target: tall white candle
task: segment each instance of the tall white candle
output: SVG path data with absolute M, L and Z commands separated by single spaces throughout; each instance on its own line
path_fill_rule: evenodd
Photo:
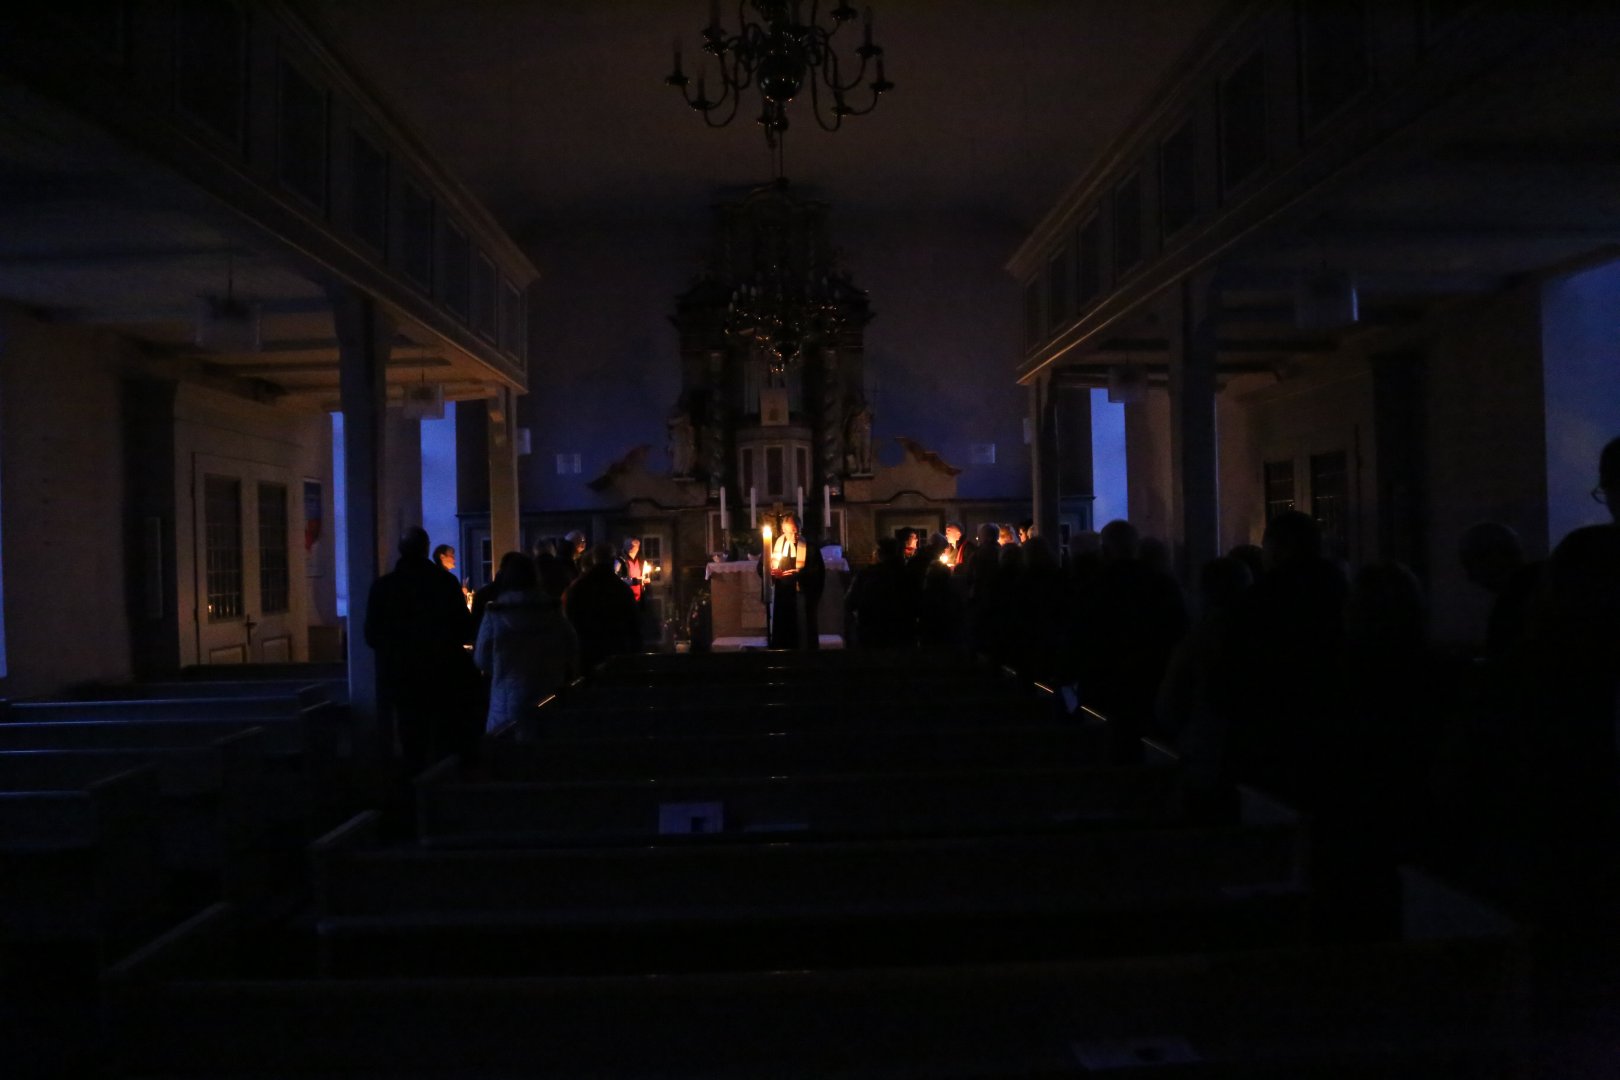
M 801 527 L 804 520 L 804 489 L 802 485 L 796 487 L 796 497 L 797 517 Z
M 830 508 L 830 485 L 824 483 L 823 492 L 823 519 L 822 523 L 823 531 L 826 535 L 826 539 L 830 542 L 832 538 L 832 522 Z
M 750 530 L 757 528 L 756 494 L 756 490 L 754 486 L 750 486 L 749 493 Z
M 726 490 L 723 485 L 720 489 L 720 528 L 723 530 L 727 528 L 727 501 Z

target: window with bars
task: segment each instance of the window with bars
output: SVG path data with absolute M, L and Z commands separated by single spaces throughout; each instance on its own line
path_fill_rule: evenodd
M 1114 194 L 1113 209 L 1114 237 L 1114 267 L 1117 275 L 1139 264 L 1142 257 L 1142 216 L 1143 212 L 1142 185 L 1140 174 L 1134 174 L 1119 185 Z
M 1306 121 L 1315 124 L 1335 112 L 1367 86 L 1369 73 L 1367 55 L 1367 12 L 1363 0 L 1304 0 L 1300 7 L 1299 23 Z
M 183 0 L 178 8 L 175 68 L 175 96 L 180 108 L 239 150 L 242 143 L 247 93 L 246 19 L 239 4 L 210 0 Z
M 209 476 L 204 481 L 205 567 L 208 618 L 210 622 L 239 618 L 244 613 L 243 580 L 243 546 L 241 484 L 236 478 Z
M 1032 347 L 1044 339 L 1042 296 L 1042 281 L 1037 278 L 1026 284 L 1024 300 L 1025 316 L 1025 335 L 1026 345 Z
M 1082 310 L 1102 293 L 1102 250 L 1101 221 L 1099 216 L 1095 215 L 1078 230 L 1076 241 L 1076 295 L 1078 308 Z
M 1197 133 L 1193 121 L 1189 119 L 1162 143 L 1160 153 L 1161 225 L 1163 236 L 1169 237 L 1188 225 L 1197 214 L 1197 186 L 1198 182 Z
M 356 235 L 378 253 L 386 252 L 388 236 L 388 159 L 385 153 L 359 132 L 351 131 L 351 178 L 350 185 L 352 229 Z
M 295 65 L 283 59 L 280 69 L 279 129 L 280 173 L 283 185 L 316 206 L 325 207 L 327 152 L 327 95 L 325 90 L 303 74 Z
M 1047 277 L 1048 288 L 1047 307 L 1051 323 L 1055 328 L 1071 316 L 1070 302 L 1072 297 L 1069 249 L 1065 246 L 1053 253 L 1048 262 Z
M 785 459 L 784 448 L 780 446 L 770 446 L 765 449 L 765 495 L 774 498 L 779 498 L 786 494 L 785 469 Z
M 258 485 L 258 525 L 260 612 L 265 613 L 283 613 L 290 610 L 290 583 L 288 489 L 284 484 L 262 483 Z
M 1343 450 L 1319 454 L 1310 456 L 1311 504 L 1311 515 L 1320 525 L 1324 539 L 1341 541 L 1344 537 L 1348 484 L 1347 456 Z
M 1294 462 L 1289 460 L 1266 462 L 1264 466 L 1265 516 L 1268 523 L 1280 514 L 1295 509 L 1295 485 Z
M 1223 191 L 1229 191 L 1259 171 L 1268 162 L 1265 59 L 1263 53 L 1255 52 L 1220 83 L 1220 123 L 1221 172 Z

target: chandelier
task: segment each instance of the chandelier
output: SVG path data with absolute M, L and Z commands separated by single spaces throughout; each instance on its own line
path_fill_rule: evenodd
M 708 98 L 706 62 L 697 79 L 695 96 L 688 91 L 690 80 L 682 71 L 680 45 L 675 46 L 673 71 L 664 82 L 680 91 L 688 106 L 702 113 L 708 127 L 724 127 L 735 117 L 745 91 L 758 89 L 761 111 L 755 121 L 763 128 L 769 149 L 779 151 L 779 138 L 789 127 L 786 108 L 808 82 L 813 116 L 824 130 L 837 131 L 845 118 L 872 112 L 882 94 L 894 88 L 884 75 L 883 48 L 873 42 L 871 8 L 865 14 L 863 43 L 852 51 L 860 66 L 846 82 L 832 38 L 859 13 L 845 1 L 830 9 L 831 26 L 820 25 L 818 13 L 819 0 L 810 0 L 808 21 L 804 17 L 804 0 L 738 0 L 738 32 L 733 36 L 720 26 L 719 0 L 711 0 L 709 23 L 701 32 L 704 53 L 716 57 L 721 84 L 717 98 Z M 870 65 L 875 75 L 867 85 L 872 97 L 864 106 L 851 104 L 847 96 L 866 80 Z M 750 20 L 748 8 L 752 7 L 758 21 Z
M 735 285 L 725 316 L 725 332 L 756 345 L 765 355 L 771 373 L 780 375 L 791 365 L 804 361 L 806 347 L 833 339 L 846 323 L 846 312 L 854 299 L 864 297 L 864 292 L 853 285 L 846 273 L 829 271 L 816 278 L 796 280 L 772 266 Z

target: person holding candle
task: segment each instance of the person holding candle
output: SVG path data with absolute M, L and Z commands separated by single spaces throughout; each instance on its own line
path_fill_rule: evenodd
M 815 648 L 819 643 L 819 623 L 816 612 L 825 578 L 825 567 L 818 547 L 801 536 L 797 514 L 789 512 L 782 514 L 779 529 L 769 545 L 766 558 L 773 599 L 767 645 L 772 648 Z
M 650 567 L 648 562 L 640 557 L 640 538 L 631 536 L 623 540 L 623 549 L 615 562 L 615 573 L 629 585 L 637 602 L 641 601 L 643 588 L 650 576 Z

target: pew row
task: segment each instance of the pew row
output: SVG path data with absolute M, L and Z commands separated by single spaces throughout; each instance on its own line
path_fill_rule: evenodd
M 708 734 L 703 733 L 603 735 L 585 733 L 549 736 L 531 741 L 497 738 L 486 740 L 478 757 L 477 775 L 498 782 L 532 782 L 651 777 L 692 779 L 844 772 L 862 773 L 953 770 L 978 767 L 990 770 L 1098 765 L 1104 760 L 1106 747 L 1096 726 L 1042 724 L 1000 727 L 895 729 L 880 727 L 859 731 Z
M 1000 694 L 932 701 L 921 695 L 880 707 L 858 708 L 795 699 L 760 702 L 727 700 L 668 705 L 653 699 L 636 704 L 549 699 L 534 712 L 534 727 L 543 736 L 577 733 L 633 735 L 694 733 L 721 734 L 870 730 L 916 730 L 1014 727 L 1053 722 L 1053 704 L 1048 697 L 1012 698 Z
M 182 910 L 190 910 L 202 901 L 222 898 L 246 906 L 268 891 L 268 867 L 263 850 L 272 834 L 262 728 L 253 727 L 191 745 L 122 749 L 0 750 L 0 790 L 17 790 L 21 787 L 71 783 L 77 773 L 108 773 L 149 764 L 158 778 L 158 825 L 162 862 L 176 898 L 191 900 Z
M 1299 942 L 1304 933 L 1303 834 L 1297 822 L 1217 828 L 1135 829 L 1011 836 L 633 847 L 472 850 L 376 847 L 377 817 L 367 811 L 313 845 L 316 925 L 328 971 L 422 974 L 454 963 L 458 973 L 539 974 L 723 969 L 736 966 L 805 967 L 1181 951 L 1218 942 L 1222 947 Z
M 1449 928 L 1448 936 L 1333 948 L 1299 948 L 1048 963 L 576 978 L 262 979 L 233 974 L 231 912 L 212 908 L 111 969 L 105 983 L 113 1040 L 125 1077 L 261 1077 L 300 1074 L 434 1078 L 473 1075 L 582 1077 L 1008 1077 L 1100 1075 L 1121 1071 L 1196 1077 L 1419 1077 L 1503 1074 L 1522 1056 L 1527 1037 L 1522 943 L 1508 933 L 1474 930 L 1470 915 L 1439 914 L 1430 921 Z
M 152 930 L 163 908 L 164 881 L 160 864 L 157 820 L 158 776 L 152 765 L 117 766 L 80 762 L 46 774 L 8 776 L 0 786 L 0 936 L 10 942 L 72 941 L 117 942 L 127 934 Z
M 256 728 L 263 748 L 264 802 L 271 810 L 275 827 L 303 841 L 329 825 L 346 799 L 342 766 L 333 747 L 335 722 L 329 705 L 302 709 L 284 718 L 242 719 L 177 718 L 173 719 L 126 719 L 109 712 L 94 720 L 43 720 L 0 722 L 0 751 L 38 750 L 157 751 L 198 747 Z
M 1035 831 L 1175 819 L 1179 812 L 1179 770 L 1172 759 L 1162 759 L 1156 767 L 1039 767 L 896 772 L 759 774 L 724 778 L 652 778 L 514 782 L 460 778 L 455 760 L 444 761 L 417 779 L 418 838 L 423 844 L 453 846 L 528 846 L 546 844 L 644 843 L 694 834 L 740 836 L 772 834 L 802 837 L 898 836 Z

